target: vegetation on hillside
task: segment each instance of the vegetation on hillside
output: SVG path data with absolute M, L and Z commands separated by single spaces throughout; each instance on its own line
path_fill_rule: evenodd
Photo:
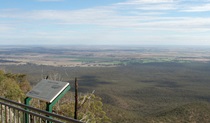
M 2 96 L 9 99 L 19 101 L 23 101 L 24 97 L 25 97 L 25 93 L 29 91 L 30 89 L 31 88 L 29 83 L 26 78 L 26 75 L 22 74 L 18 74 L 6 73 L 4 71 L 0 70 L 0 96 Z
M 168 62 L 164 63 L 155 63 L 133 64 L 125 66 L 115 67 L 69 67 L 56 67 L 40 65 L 28 65 L 6 66 L 6 71 L 28 73 L 30 81 L 34 86 L 37 82 L 37 78 L 40 78 L 40 73 L 44 70 L 42 75 L 48 75 L 52 73 L 59 73 L 63 80 L 64 81 L 70 81 L 70 84 L 73 85 L 73 79 L 70 78 L 77 76 L 79 79 L 79 91 L 84 93 L 89 92 L 96 89 L 95 95 L 102 98 L 103 106 L 107 116 L 111 118 L 112 122 L 135 123 L 146 123 L 151 115 L 158 114 L 172 110 L 181 106 L 201 101 L 209 103 L 210 99 L 210 92 L 209 88 L 210 84 L 210 79 L 209 75 L 210 69 L 210 62 L 204 63 L 197 62 L 187 63 L 183 63 Z
M 86 94 L 80 95 L 79 99 L 78 110 L 78 119 L 79 119 L 86 122 L 93 123 L 110 123 L 111 121 L 111 119 L 106 116 L 106 112 L 103 109 L 103 104 L 100 97 L 96 96 L 92 93 L 90 93 Z M 72 101 L 73 95 L 70 93 L 64 97 L 54 108 L 57 113 L 58 111 L 58 114 L 62 114 L 62 115 L 70 117 L 74 117 L 74 101 Z M 70 99 L 72 100 L 69 100 Z
M 20 102 L 24 102 L 23 101 L 26 96 L 25 94 L 32 88 L 26 78 L 26 75 L 22 74 L 18 74 L 6 73 L 4 71 L 0 70 L 0 92 L 1 90 L 0 96 L 13 100 Z M 105 112 L 103 110 L 103 104 L 100 97 L 96 96 L 92 93 L 87 93 L 89 94 L 84 94 L 80 96 L 79 97 L 79 108 L 78 119 L 85 122 L 96 123 L 107 123 L 111 122 L 110 118 L 107 117 Z M 70 117 L 74 117 L 74 106 L 75 102 L 69 99 L 73 97 L 72 93 L 68 93 L 54 108 L 54 112 L 58 113 L 58 114 Z M 32 107 L 36 107 L 44 110 L 46 106 L 46 103 L 42 101 L 35 99 L 34 98 L 31 102 Z M 38 102 L 40 103 L 35 103 Z
M 209 123 L 210 121 L 210 107 L 209 103 L 203 102 L 199 102 L 195 103 L 191 103 L 184 105 L 181 106 L 170 110 L 169 111 L 161 112 L 150 118 L 148 121 L 152 123 L 202 123 Z

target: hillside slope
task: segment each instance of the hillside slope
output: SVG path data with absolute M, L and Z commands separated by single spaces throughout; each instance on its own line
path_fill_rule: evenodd
M 199 102 L 195 103 L 192 103 L 184 105 L 168 111 L 162 112 L 153 116 L 147 119 L 149 119 L 148 122 L 159 123 L 209 123 L 210 121 L 210 104 L 206 102 Z

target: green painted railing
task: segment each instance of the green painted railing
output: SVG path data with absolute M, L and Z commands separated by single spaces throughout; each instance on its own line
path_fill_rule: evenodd
M 82 121 L 76 120 L 72 118 L 66 117 L 59 115 L 51 113 L 29 106 L 19 103 L 16 102 L 11 100 L 6 99 L 2 97 L 0 97 L 0 122 L 3 123 L 26 123 L 25 118 L 26 113 L 28 116 L 29 114 L 29 123 L 44 123 L 48 122 L 57 123 L 83 123 Z

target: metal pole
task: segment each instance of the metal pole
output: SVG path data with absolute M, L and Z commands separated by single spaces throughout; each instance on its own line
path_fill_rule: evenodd
M 53 105 L 52 103 L 48 103 L 47 101 L 46 106 L 46 111 L 49 111 L 47 112 L 52 113 L 52 109 Z M 47 121 L 47 123 L 53 123 L 51 121 Z M 52 118 L 51 115 L 50 118 Z M 49 116 L 48 115 L 48 117 L 49 117 Z
M 78 85 L 77 78 L 75 78 L 75 106 L 74 119 L 77 119 L 77 108 L 78 106 L 77 107 L 78 103 L 78 94 L 77 96 L 78 90 Z
M 30 103 L 28 102 L 33 98 L 27 97 L 26 97 L 24 101 L 25 101 L 25 105 L 29 106 Z M 25 123 L 29 123 L 29 114 L 27 113 L 25 113 Z M 25 109 L 28 111 L 28 108 Z

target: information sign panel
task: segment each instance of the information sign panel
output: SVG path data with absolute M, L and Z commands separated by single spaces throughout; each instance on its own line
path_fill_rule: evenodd
M 40 81 L 37 85 L 33 87 L 33 89 L 26 94 L 27 96 L 32 98 L 36 98 L 43 101 L 50 102 L 50 103 L 65 89 L 69 84 L 68 82 L 64 82 L 51 80 L 44 79 Z

